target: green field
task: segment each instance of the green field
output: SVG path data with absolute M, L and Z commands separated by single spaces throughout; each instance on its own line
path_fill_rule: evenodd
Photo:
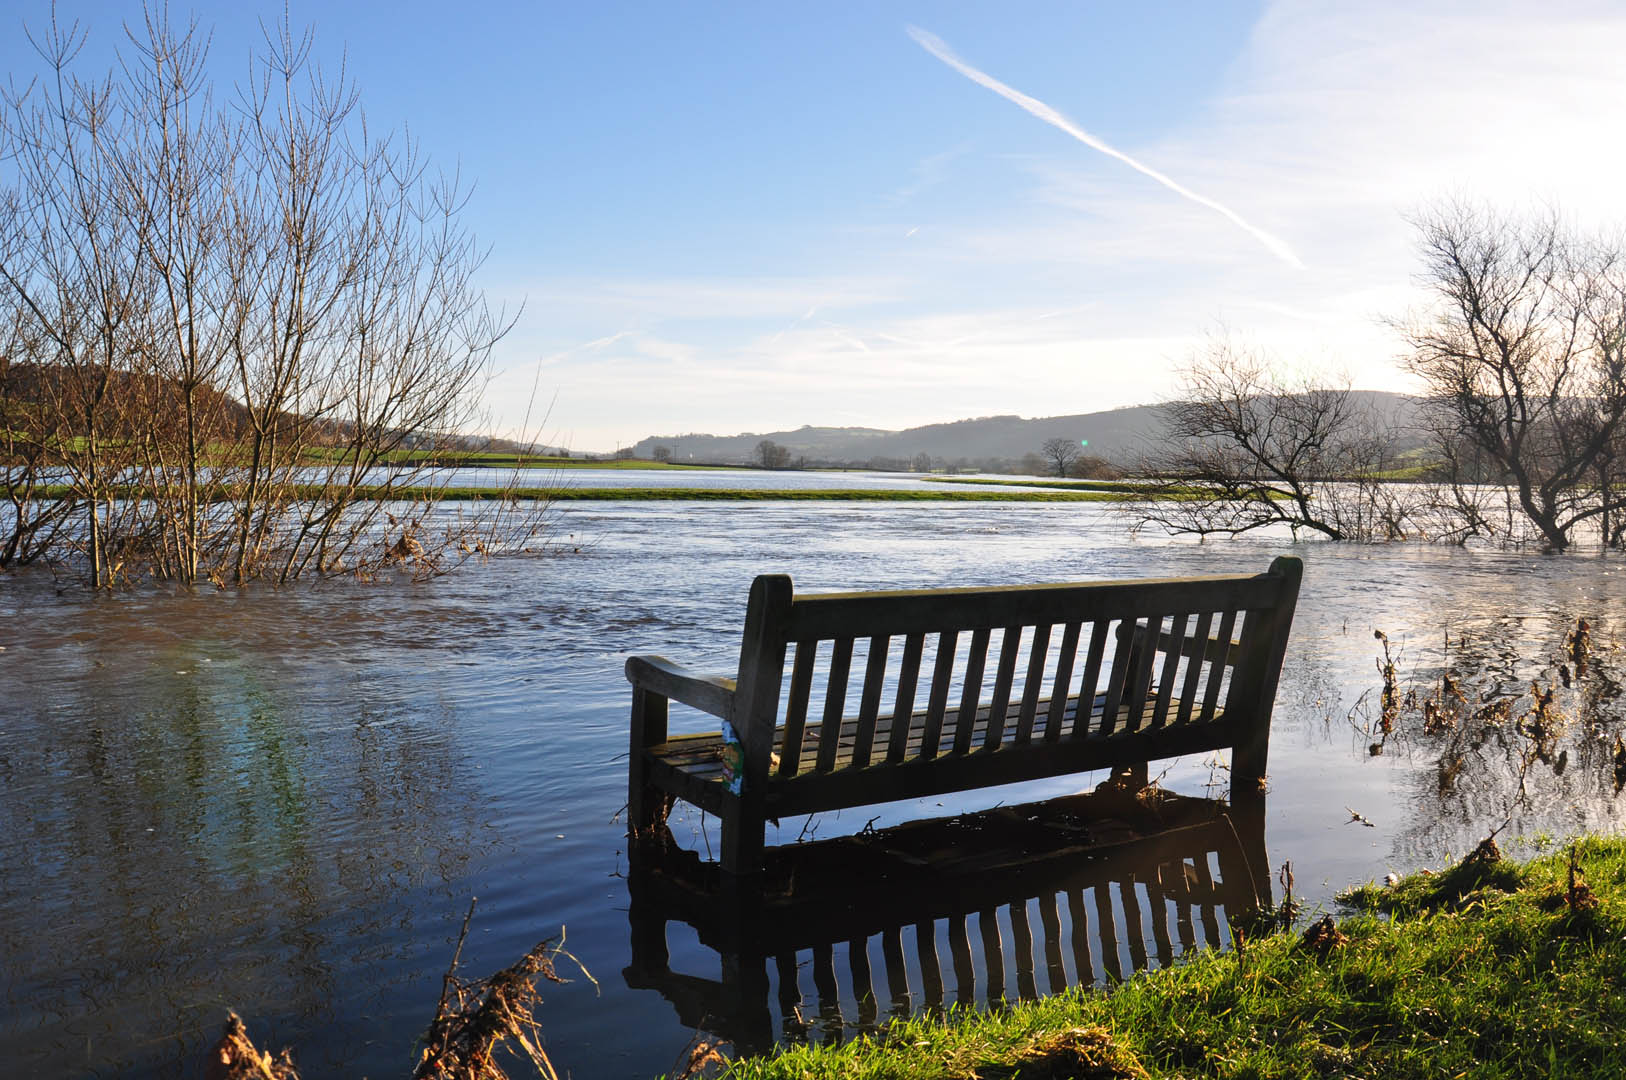
M 938 491 L 899 489 L 725 489 L 674 487 L 647 488 L 643 487 L 609 488 L 576 487 L 569 484 L 556 487 L 457 487 L 401 486 L 388 490 L 365 486 L 353 492 L 356 501 L 369 501 L 383 496 L 396 501 L 490 501 L 499 499 L 573 501 L 671 501 L 768 502 L 795 501 L 1045 503 L 1122 501 L 1128 495 L 1100 492 L 1026 491 Z M 71 498 L 72 489 L 61 485 L 46 485 L 34 490 L 36 500 Z M 324 496 L 320 485 L 294 485 L 291 497 L 301 500 L 315 500 Z M 143 494 L 135 489 L 109 489 L 107 497 L 130 498 Z M 223 500 L 227 493 L 217 491 L 216 498 Z
M 896 489 L 776 489 L 768 490 L 693 488 L 598 488 L 565 486 L 553 489 L 454 488 L 439 492 L 439 498 L 450 501 L 501 498 L 548 498 L 561 501 L 706 501 L 729 502 L 829 501 L 892 502 L 1009 502 L 1020 503 L 1109 502 L 1122 500 L 1127 495 L 1101 492 L 1025 491 L 941 491 Z

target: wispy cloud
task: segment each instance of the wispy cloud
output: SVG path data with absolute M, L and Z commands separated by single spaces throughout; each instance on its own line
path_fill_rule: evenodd
M 938 36 L 910 25 L 906 30 L 914 40 L 934 56 L 969 79 L 1011 101 L 1032 115 L 1061 130 L 1093 149 L 1119 160 L 1185 198 L 1217 212 L 1253 237 L 1280 259 L 1297 268 L 1303 268 L 1303 263 L 1284 241 L 1250 223 L 1234 210 L 1194 191 L 1115 148 L 1082 128 L 1062 113 L 1041 101 L 1021 92 L 963 61 Z

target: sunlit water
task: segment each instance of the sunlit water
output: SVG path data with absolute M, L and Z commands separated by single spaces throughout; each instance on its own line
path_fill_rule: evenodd
M 1620 818 L 1601 741 L 1578 745 L 1562 776 L 1543 766 L 1529 774 L 1535 809 L 1514 808 L 1512 766 L 1480 746 L 1454 786 L 1442 795 L 1435 743 L 1397 737 L 1376 757 L 1357 728 L 1375 715 L 1377 628 L 1402 648 L 1403 678 L 1433 674 L 1449 632 L 1454 662 L 1517 686 L 1549 664 L 1578 615 L 1588 617 L 1606 662 L 1626 612 L 1621 562 L 1611 557 L 1292 543 L 1284 538 L 1201 544 L 1128 537 L 1124 519 L 1098 505 L 606 504 L 567 506 L 555 523 L 579 553 L 503 559 L 424 585 L 336 583 L 288 590 L 88 596 L 35 573 L 0 580 L 0 1059 L 14 1075 L 197 1075 L 200 1050 L 232 1007 L 264 1045 L 292 1045 L 308 1076 L 406 1076 L 471 895 L 480 898 L 462 969 L 489 973 L 566 925 L 569 948 L 599 980 L 545 987 L 542 1020 L 554 1062 L 580 1076 L 648 1076 L 668 1068 L 691 1033 L 657 993 L 628 990 L 620 974 L 629 957 L 623 828 L 628 695 L 620 668 L 630 652 L 657 651 L 726 673 L 734 664 L 746 590 L 758 572 L 790 572 L 800 590 L 952 585 L 1262 570 L 1275 553 L 1301 554 L 1307 571 L 1274 718 L 1266 839 L 1273 864 L 1292 859 L 1300 894 L 1323 903 L 1341 886 L 1459 854 L 1512 812 L 1511 834 L 1613 827 Z M 1099 778 L 1071 778 L 888 809 L 879 823 L 1080 789 Z M 1198 795 L 1216 773 L 1210 761 L 1179 761 L 1163 782 Z M 673 965 L 715 971 L 716 956 L 674 932 Z M 813 822 L 818 835 L 857 831 L 875 811 L 863 809 Z M 1618 728 L 1615 695 L 1600 681 L 1592 707 Z M 678 838 L 704 845 L 699 820 L 678 816 Z M 792 841 L 804 823 L 787 822 L 778 840 Z
M 1000 483 L 967 485 L 929 474 L 876 472 L 868 471 L 711 469 L 697 468 L 671 469 L 579 469 L 565 468 L 493 469 L 459 468 L 439 474 L 453 487 L 480 487 L 513 484 L 521 487 L 544 486 L 588 488 L 726 488 L 742 490 L 909 490 L 954 491 L 1001 490 L 1008 486 Z M 961 479 L 1031 482 L 1038 478 L 966 473 Z

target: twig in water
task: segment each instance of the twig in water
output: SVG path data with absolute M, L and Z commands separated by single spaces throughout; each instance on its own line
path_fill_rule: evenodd
M 506 1074 L 497 1061 L 497 1051 L 512 1044 L 519 1049 L 508 1052 L 524 1057 L 545 1080 L 560 1080 L 542 1046 L 541 1033 L 534 1009 L 542 1002 L 535 983 L 538 977 L 557 984 L 569 981 L 558 974 L 554 962 L 560 955 L 570 960 L 596 988 L 598 984 L 591 974 L 564 946 L 563 928 L 556 945 L 552 937 L 541 942 L 515 964 L 488 977 L 465 981 L 454 975 L 463 939 L 446 974 L 440 1005 L 424 1039 L 424 1050 L 413 1080 L 506 1080 Z

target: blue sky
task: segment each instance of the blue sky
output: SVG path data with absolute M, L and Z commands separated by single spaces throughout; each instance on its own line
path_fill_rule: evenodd
M 1312 369 L 1347 372 L 1358 386 L 1404 389 L 1396 341 L 1382 321 L 1418 303 L 1407 213 L 1450 193 L 1515 209 L 1552 202 L 1585 226 L 1615 222 L 1626 112 L 1626 14 L 1617 5 L 1361 3 L 768 4 L 292 3 L 292 21 L 313 26 L 322 63 L 348 63 L 372 123 L 407 127 L 439 164 L 476 183 L 465 221 L 491 250 L 481 281 L 493 301 L 527 306 L 498 352 L 488 397 L 494 429 L 515 429 L 534 385 L 552 408 L 546 438 L 597 451 L 653 433 L 766 431 L 814 423 L 900 427 L 1000 412 L 1050 416 L 1162 399 L 1173 391 L 1173 371 L 1219 326 Z M 1231 219 L 1059 130 L 930 53 L 908 28 L 934 34 L 967 65 L 1060 113 L 1092 136 L 1232 213 Z M 261 18 L 279 18 L 281 4 L 228 3 L 194 11 L 214 32 L 212 59 L 222 85 L 241 76 Z M 61 0 L 58 17 L 87 23 L 98 63 L 136 4 Z M 0 33 L 0 57 L 13 75 L 35 68 L 21 35 Z M 12 3 L 6 18 L 41 20 L 48 3 Z M 1256 233 L 1279 241 L 1301 266 L 1273 251 Z

